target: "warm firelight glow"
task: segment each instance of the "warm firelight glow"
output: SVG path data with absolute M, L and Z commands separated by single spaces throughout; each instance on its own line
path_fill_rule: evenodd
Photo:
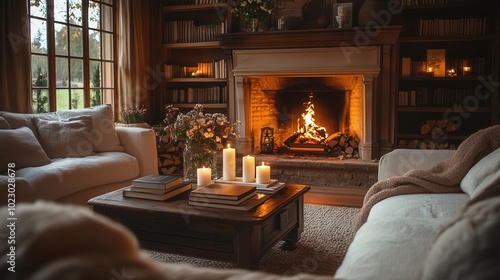
M 329 136 L 325 128 L 320 126 L 315 123 L 315 119 L 314 117 L 315 113 L 313 99 L 313 93 L 310 93 L 308 102 L 304 103 L 305 111 L 298 120 L 297 125 L 297 131 L 301 136 L 296 139 L 295 143 L 301 143 L 316 144 L 321 142 Z

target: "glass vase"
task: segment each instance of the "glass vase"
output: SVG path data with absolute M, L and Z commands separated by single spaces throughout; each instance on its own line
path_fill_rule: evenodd
M 183 153 L 183 177 L 184 181 L 195 182 L 197 181 L 197 168 L 207 167 L 211 169 L 211 177 L 214 181 L 217 177 L 217 152 L 204 143 L 201 143 L 186 141 L 185 146 Z
M 250 19 L 250 31 L 253 32 L 258 32 L 259 28 L 259 19 L 257 18 L 254 18 Z

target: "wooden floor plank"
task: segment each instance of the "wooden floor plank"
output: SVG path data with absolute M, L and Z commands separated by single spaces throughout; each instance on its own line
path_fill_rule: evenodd
M 338 188 L 332 187 L 310 186 L 311 190 L 305 194 L 304 198 L 304 202 L 308 204 L 327 205 L 335 206 L 354 207 L 358 207 L 358 208 L 362 206 L 364 197 L 368 189 L 358 188 Z

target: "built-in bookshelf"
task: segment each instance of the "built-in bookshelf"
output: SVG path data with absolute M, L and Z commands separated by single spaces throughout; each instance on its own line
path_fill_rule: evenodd
M 393 101 L 396 105 L 395 116 L 395 145 L 399 148 L 434 149 L 454 149 L 471 134 L 478 130 L 499 122 L 498 109 L 498 95 L 486 82 L 498 80 L 498 59 L 499 55 L 498 44 L 498 33 L 499 19 L 492 9 L 491 4 L 484 4 L 483 1 L 476 2 L 456 0 L 403 0 L 402 30 L 399 42 L 399 61 L 400 69 L 396 95 Z
M 227 113 L 228 103 L 228 88 L 226 58 L 225 52 L 220 48 L 217 36 L 229 32 L 231 24 L 231 14 L 226 0 L 170 0 L 162 1 L 158 5 L 159 13 L 161 39 L 158 56 L 163 66 L 164 77 L 161 86 L 161 94 L 156 103 L 161 103 L 163 109 L 171 104 L 185 111 L 190 110 L 197 103 L 204 105 L 205 111 Z M 164 110 L 160 113 L 164 115 Z

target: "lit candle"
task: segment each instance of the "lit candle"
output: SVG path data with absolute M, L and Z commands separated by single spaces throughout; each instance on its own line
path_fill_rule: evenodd
M 268 184 L 270 181 L 270 166 L 265 165 L 263 161 L 262 164 L 262 165 L 256 167 L 256 183 L 259 184 Z
M 197 169 L 197 184 L 198 186 L 202 186 L 207 185 L 211 183 L 211 169 L 209 168 L 203 167 Z
M 248 156 L 243 157 L 242 166 L 242 178 L 243 182 L 248 183 L 254 182 L 255 180 L 255 158 L 252 156 L 248 155 Z
M 235 180 L 236 167 L 235 150 L 234 148 L 230 148 L 230 147 L 229 143 L 227 148 L 223 149 L 223 180 L 229 181 L 231 180 Z

